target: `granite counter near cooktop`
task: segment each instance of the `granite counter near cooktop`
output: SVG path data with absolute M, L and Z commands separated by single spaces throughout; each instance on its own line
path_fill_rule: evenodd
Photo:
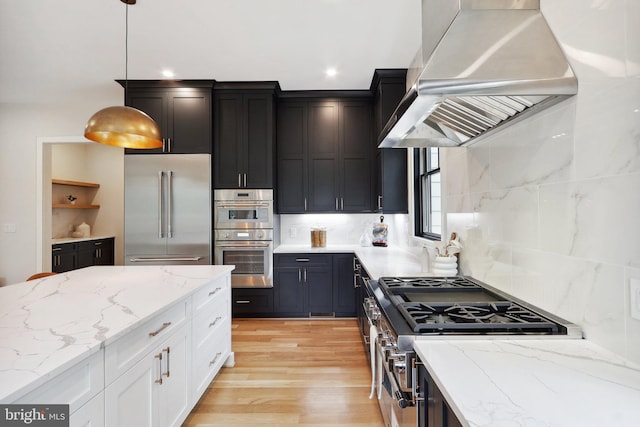
M 600 427 L 604 426 L 633 427 L 640 425 L 640 367 L 587 340 L 534 338 L 530 339 L 481 339 L 419 340 L 414 343 L 414 348 L 460 421 L 467 426 L 493 426 Z

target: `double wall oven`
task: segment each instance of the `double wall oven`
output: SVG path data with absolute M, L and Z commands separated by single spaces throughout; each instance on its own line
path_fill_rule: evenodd
M 244 189 L 240 190 L 214 190 L 214 263 L 218 265 L 235 265 L 231 275 L 232 281 L 232 287 L 238 288 L 245 287 L 272 287 L 273 266 L 272 262 L 274 245 L 274 227 L 276 223 L 273 212 L 273 189 Z
M 447 420 L 446 405 L 434 405 L 435 398 L 431 385 L 427 388 L 423 379 L 425 371 L 413 350 L 413 342 L 417 340 L 473 336 L 508 338 L 560 337 L 565 338 L 583 338 L 580 327 L 502 292 L 470 277 L 458 276 L 454 277 L 384 277 L 364 283 L 362 293 L 363 308 L 359 319 L 364 340 L 369 343 L 374 357 L 372 373 L 376 381 L 377 397 L 386 427 L 458 425 L 452 418 L 447 423 L 436 420 Z

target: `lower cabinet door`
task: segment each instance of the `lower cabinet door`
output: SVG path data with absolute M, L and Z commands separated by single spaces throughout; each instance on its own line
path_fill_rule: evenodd
M 70 415 L 70 427 L 105 427 L 104 406 L 104 393 L 101 392 L 76 411 Z
M 190 338 L 185 325 L 169 337 L 160 345 L 147 354 L 131 368 L 121 375 L 108 386 L 105 393 L 105 426 L 132 427 L 180 426 L 188 414 L 191 407 L 190 392 L 190 377 L 189 354 Z
M 162 383 L 157 387 L 158 393 L 158 406 L 159 414 L 158 419 L 161 426 L 180 426 L 189 414 L 190 408 L 190 360 L 188 360 L 190 343 L 189 336 L 186 332 L 186 328 L 183 328 L 165 342 L 160 351 L 162 358 L 161 364 L 162 368 Z
M 158 353 L 154 352 L 144 357 L 131 368 L 115 380 L 105 390 L 105 425 L 123 427 L 150 427 L 158 425 L 156 412 L 157 406 L 157 389 L 158 385 L 155 381 L 160 379 L 160 369 L 159 362 L 154 356 Z

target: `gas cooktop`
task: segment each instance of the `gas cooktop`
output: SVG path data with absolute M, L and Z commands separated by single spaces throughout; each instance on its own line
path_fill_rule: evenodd
M 451 277 L 384 277 L 379 279 L 379 283 L 386 289 L 399 288 L 432 288 L 443 289 L 466 288 L 482 288 L 478 284 L 463 276 L 455 276 Z

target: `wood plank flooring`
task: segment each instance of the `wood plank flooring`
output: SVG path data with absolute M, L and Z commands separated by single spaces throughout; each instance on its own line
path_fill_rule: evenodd
M 270 426 L 287 427 L 292 426 L 315 427 L 384 427 L 376 400 L 368 399 L 370 388 L 370 370 L 355 319 L 288 320 L 276 319 L 233 319 L 232 332 L 232 347 L 235 354 L 235 367 L 223 368 L 184 423 L 183 427 L 223 426 L 228 427 Z

